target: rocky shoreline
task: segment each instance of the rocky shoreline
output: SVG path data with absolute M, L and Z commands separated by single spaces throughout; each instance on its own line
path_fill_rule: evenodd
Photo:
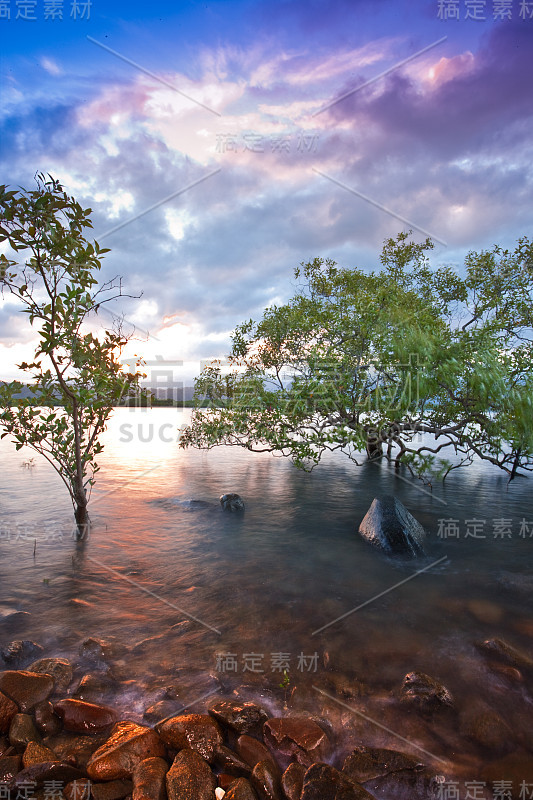
M 285 708 L 282 714 L 272 715 L 272 711 L 233 692 L 233 697 L 211 696 L 203 713 L 192 713 L 188 707 L 165 716 L 168 706 L 164 700 L 146 707 L 142 722 L 104 702 L 94 702 L 94 692 L 98 693 L 98 675 L 90 670 L 79 676 L 91 658 L 104 658 L 113 646 L 92 637 L 81 642 L 79 664 L 66 658 L 46 657 L 42 647 L 31 641 L 13 641 L 1 650 L 4 670 L 0 672 L 0 796 L 5 800 L 192 800 L 384 800 L 434 800 L 472 796 L 490 800 L 498 780 L 507 781 L 505 798 L 528 798 L 529 785 L 533 796 L 533 742 L 523 737 L 519 748 L 505 746 L 514 734 L 497 714 L 476 718 L 473 728 L 491 751 L 504 750 L 503 759 L 495 758 L 495 772 L 471 776 L 479 793 L 469 795 L 468 783 L 454 781 L 447 762 L 420 748 L 419 759 L 406 737 L 404 750 L 371 746 L 363 740 L 343 752 L 344 730 L 335 730 L 328 719 Z M 406 713 L 454 715 L 454 698 L 445 686 L 422 672 L 407 673 L 400 689 Z M 480 643 L 479 648 L 486 657 L 497 661 L 513 680 L 523 679 L 531 686 L 533 661 L 501 640 L 494 639 Z

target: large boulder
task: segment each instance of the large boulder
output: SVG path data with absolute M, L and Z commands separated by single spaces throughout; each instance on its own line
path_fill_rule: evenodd
M 411 557 L 424 556 L 424 541 L 427 533 L 424 528 L 398 499 L 391 495 L 387 495 L 380 498 L 375 498 L 360 525 L 359 532 L 366 541 L 390 555 L 397 555 Z

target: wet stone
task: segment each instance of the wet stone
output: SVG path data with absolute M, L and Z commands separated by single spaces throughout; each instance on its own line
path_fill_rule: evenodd
M 208 765 L 196 751 L 186 749 L 178 753 L 166 776 L 166 781 L 168 800 L 213 800 L 216 784 L 216 780 Z
M 46 674 L 51 676 L 54 680 L 56 689 L 67 689 L 72 680 L 73 674 L 73 668 L 71 663 L 67 659 L 61 658 L 42 658 L 32 663 L 29 667 L 29 671 L 39 674 Z
M 251 775 L 250 782 L 255 790 L 260 800 L 283 800 L 281 785 L 281 776 L 278 768 L 273 766 L 272 761 L 261 761 L 256 764 Z
M 301 800 L 374 800 L 374 796 L 363 787 L 353 782 L 345 775 L 328 764 L 316 763 L 305 772 Z
M 300 800 L 303 784 L 304 777 L 306 770 L 300 763 L 292 762 L 287 768 L 283 774 L 281 780 L 281 785 L 287 799 L 288 800 Z
M 133 787 L 132 780 L 115 780 L 104 783 L 93 783 L 91 786 L 91 791 L 93 800 L 121 800 L 131 794 Z
M 245 777 L 250 775 L 252 769 L 249 764 L 228 748 L 223 745 L 220 745 L 215 752 L 214 761 L 217 766 L 222 769 L 225 773 L 239 777 Z
M 158 725 L 156 729 L 165 744 L 177 750 L 189 747 L 210 763 L 214 762 L 215 753 L 222 744 L 223 738 L 217 722 L 210 715 L 191 714 L 176 716 Z
M 109 671 L 100 670 L 88 673 L 84 675 L 74 693 L 78 699 L 90 702 L 99 701 L 107 694 L 112 694 L 116 686 L 116 682 Z
M 242 734 L 237 740 L 235 748 L 239 756 L 253 768 L 259 761 L 271 761 L 275 764 L 274 758 L 268 749 L 263 743 L 252 737 L 246 734 Z
M 531 675 L 533 674 L 533 659 L 527 654 L 510 645 L 506 642 L 497 638 L 489 639 L 477 645 L 478 649 L 485 655 L 490 656 L 499 660 L 511 667 Z
M 400 691 L 400 699 L 420 711 L 425 713 L 429 713 L 446 707 L 450 708 L 453 707 L 453 699 L 451 694 L 445 686 L 437 680 L 422 672 L 413 671 L 407 674 L 404 679 Z
M 115 710 L 106 706 L 98 705 L 74 699 L 65 699 L 58 702 L 54 705 L 54 713 L 63 720 L 63 725 L 65 730 L 76 733 L 101 732 L 108 728 L 117 721 L 117 715 Z
M 244 778 L 239 778 L 238 780 L 234 781 L 228 789 L 224 797 L 224 800 L 257 800 L 257 795 L 248 780 Z
M 157 733 L 151 729 L 132 722 L 123 721 L 116 724 L 112 730 L 109 739 L 93 754 L 86 767 L 88 776 L 94 780 L 111 780 L 121 778 L 130 778 L 134 769 L 140 761 L 150 757 L 165 757 L 166 749 Z
M 65 784 L 84 777 L 83 772 L 69 764 L 55 761 L 36 764 L 21 771 L 8 783 L 8 790 L 17 792 L 19 788 L 24 786 L 31 782 L 40 788 L 46 782 L 56 781 Z
M 359 746 L 345 759 L 342 770 L 349 778 L 360 783 L 401 770 L 410 769 L 422 769 L 424 765 L 418 760 L 397 751 Z
M 34 707 L 33 712 L 36 726 L 42 735 L 48 736 L 57 734 L 62 728 L 62 724 L 60 718 L 54 714 L 52 702 L 45 700 L 39 703 Z
M 22 764 L 20 753 L 15 755 L 0 757 L 0 782 L 5 783 L 9 782 L 21 769 Z
M 406 769 L 387 774 L 365 782 L 365 788 L 370 792 L 372 797 L 381 798 L 394 798 L 394 800 L 438 800 L 444 797 L 443 780 L 447 781 L 446 776 L 425 768 L 421 770 Z
M 0 693 L 0 733 L 6 733 L 8 732 L 13 718 L 19 711 L 18 705 L 12 700 L 1 692 Z
M 0 692 L 6 695 L 16 702 L 22 712 L 29 711 L 39 702 L 48 698 L 54 689 L 54 683 L 53 678 L 48 675 L 39 674 L 21 670 L 17 671 L 11 670 L 0 672 Z
M 209 714 L 214 717 L 217 721 L 236 733 L 241 734 L 259 731 L 262 725 L 268 718 L 268 714 L 259 706 L 252 702 L 245 702 L 229 700 L 223 700 L 216 702 L 209 707 Z
M 0 658 L 4 661 L 5 665 L 14 668 L 23 667 L 32 659 L 43 652 L 43 647 L 34 642 L 29 640 L 14 640 L 1 650 L 0 654 Z
M 57 755 L 49 748 L 39 743 L 32 741 L 30 741 L 27 745 L 22 758 L 24 768 L 27 768 L 37 764 L 54 761 L 58 761 Z
M 14 716 L 10 727 L 9 736 L 10 744 L 20 752 L 24 750 L 29 742 L 41 743 L 41 737 L 35 726 L 31 715 L 19 713 Z
M 106 742 L 108 738 L 107 734 L 76 735 L 67 732 L 63 732 L 55 736 L 47 737 L 43 743 L 54 751 L 60 760 L 71 763 L 80 768 L 85 768 L 93 753 Z
M 155 757 L 157 758 L 148 758 L 138 763 L 133 772 L 133 787 L 132 800 L 166 800 L 166 775 L 170 767 L 164 759 Z
M 290 717 L 288 718 L 271 718 L 264 724 L 264 734 L 265 742 L 274 750 L 287 757 L 294 759 L 306 766 L 310 766 L 314 762 L 323 760 L 327 758 L 331 749 L 329 740 L 326 734 L 318 724 L 312 720 L 304 717 Z

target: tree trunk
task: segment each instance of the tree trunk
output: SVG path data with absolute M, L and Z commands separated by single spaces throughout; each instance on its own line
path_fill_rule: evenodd
M 77 504 L 75 511 L 75 518 L 77 527 L 76 540 L 82 540 L 88 536 L 90 522 L 86 504 L 82 505 Z
M 366 447 L 367 456 L 369 460 L 377 459 L 383 456 L 383 443 L 380 437 L 375 435 L 371 435 L 367 436 Z

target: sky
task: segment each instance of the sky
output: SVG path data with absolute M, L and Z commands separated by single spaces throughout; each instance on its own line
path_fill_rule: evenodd
M 287 301 L 294 292 L 294 268 L 316 257 L 332 258 L 343 267 L 377 270 L 383 239 L 412 228 L 416 241 L 433 237 L 432 265 L 461 269 L 466 253 L 499 244 L 510 249 L 521 235 L 530 235 L 533 207 L 533 3 L 525 0 L 251 0 L 207 2 L 36 0 L 0 1 L 1 63 L 1 183 L 32 189 L 36 172 L 51 173 L 83 206 L 93 208 L 94 238 L 110 250 L 103 263 L 101 281 L 121 274 L 126 292 L 136 296 L 114 301 L 107 314 L 125 314 L 127 330 L 135 335 L 125 355 L 142 354 L 150 369 L 163 362 L 176 364 L 175 377 L 190 384 L 200 362 L 228 354 L 231 331 L 243 320 L 260 317 L 266 306 Z M 14 301 L 0 297 L 0 379 L 22 378 L 15 365 L 31 357 L 36 336 Z

